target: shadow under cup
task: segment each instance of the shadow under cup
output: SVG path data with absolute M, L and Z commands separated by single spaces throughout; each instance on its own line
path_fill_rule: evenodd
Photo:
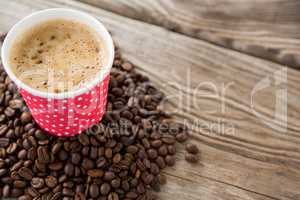
M 3 43 L 1 55 L 4 68 L 10 78 L 14 81 L 23 97 L 35 120 L 40 127 L 49 133 L 56 136 L 66 137 L 76 135 L 81 133 L 101 120 L 105 112 L 107 100 L 109 78 L 109 74 L 113 63 L 114 55 L 114 47 L 112 38 L 103 24 L 93 17 L 85 13 L 76 10 L 59 8 L 49 9 L 36 12 L 24 18 L 15 25 L 8 33 Z M 101 39 L 108 50 L 108 61 L 106 65 L 102 67 L 95 79 L 88 83 L 85 87 L 75 90 L 62 93 L 57 93 L 43 92 L 30 87 L 22 82 L 12 71 L 9 65 L 9 53 L 14 41 L 29 28 L 52 19 L 59 19 L 74 20 L 87 25 L 93 29 Z

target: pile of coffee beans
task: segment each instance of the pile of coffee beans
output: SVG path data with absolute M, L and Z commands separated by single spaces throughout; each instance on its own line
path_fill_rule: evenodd
M 130 62 L 121 59 L 120 52 L 117 48 L 110 80 L 107 111 L 102 121 L 79 136 L 67 138 L 60 138 L 48 135 L 35 123 L 32 117 L 13 82 L 8 77 L 1 66 L 0 71 L 0 196 L 17 198 L 21 200 L 60 200 L 74 200 L 97 199 L 103 200 L 136 199 L 140 200 L 155 199 L 150 190 L 159 191 L 159 185 L 166 183 L 166 178 L 160 173 L 163 168 L 175 165 L 176 142 L 185 142 L 188 138 L 187 128 L 182 124 L 172 122 L 171 118 L 160 109 L 160 103 L 164 97 L 163 93 L 156 89 L 151 83 L 147 77 L 137 72 Z

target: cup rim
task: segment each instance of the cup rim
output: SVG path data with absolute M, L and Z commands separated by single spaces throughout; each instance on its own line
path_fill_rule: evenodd
M 28 15 L 19 21 L 11 28 L 6 37 L 2 45 L 1 53 L 2 63 L 4 68 L 8 75 L 12 80 L 19 88 L 23 89 L 28 92 L 35 96 L 51 99 L 57 99 L 74 98 L 79 95 L 87 93 L 99 83 L 101 83 L 110 72 L 111 68 L 113 64 L 114 56 L 114 46 L 112 38 L 108 31 L 105 27 L 101 22 L 91 15 L 81 11 L 73 9 L 65 8 L 52 8 L 50 9 L 46 9 L 32 13 Z M 85 87 L 76 89 L 71 91 L 58 93 L 46 92 L 41 91 L 31 87 L 20 80 L 12 71 L 8 61 L 10 53 L 10 48 L 12 44 L 16 39 L 19 34 L 26 29 L 19 28 L 26 23 L 34 18 L 38 18 L 42 15 L 53 14 L 57 13 L 66 12 L 70 14 L 77 15 L 80 22 L 87 24 L 80 18 L 82 18 L 96 25 L 97 27 L 89 26 L 93 29 L 100 35 L 101 31 L 101 38 L 105 43 L 108 49 L 109 56 L 108 60 L 107 65 L 100 69 L 99 74 L 91 81 L 86 84 Z M 56 17 L 60 19 L 65 17 Z M 55 20 L 55 17 L 51 18 Z

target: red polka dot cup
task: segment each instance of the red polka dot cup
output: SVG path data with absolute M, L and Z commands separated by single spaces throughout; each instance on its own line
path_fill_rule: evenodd
M 113 63 L 114 53 L 114 48 L 112 39 L 106 28 L 95 18 L 85 13 L 75 10 L 59 8 L 55 9 L 49 9 L 36 12 L 26 17 L 17 23 L 8 33 L 3 44 L 1 55 L 4 68 L 9 76 L 15 83 L 18 87 L 20 92 L 23 97 L 35 120 L 39 126 L 52 135 L 64 137 L 76 135 L 81 133 L 88 128 L 99 122 L 104 114 L 106 106 L 109 80 L 109 74 Z M 29 28 L 44 21 L 57 18 L 62 19 L 67 19 L 76 20 L 89 26 L 95 30 L 106 46 L 109 52 L 109 58 L 107 64 L 100 70 L 95 79 L 88 83 L 86 86 L 79 89 L 62 93 L 55 93 L 39 91 L 23 83 L 12 71 L 8 61 L 11 47 L 16 38 L 21 37 L 23 32 Z

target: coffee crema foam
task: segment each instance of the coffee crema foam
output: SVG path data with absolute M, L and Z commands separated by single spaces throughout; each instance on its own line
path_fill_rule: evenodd
M 99 72 L 108 62 L 108 51 L 102 40 L 97 36 L 95 31 L 88 26 L 77 21 L 61 19 L 57 19 L 44 22 L 25 31 L 20 38 L 15 41 L 11 49 L 9 61 L 13 71 L 20 80 L 31 87 L 44 92 L 60 93 L 74 90 L 85 87 L 85 85 L 95 79 Z

